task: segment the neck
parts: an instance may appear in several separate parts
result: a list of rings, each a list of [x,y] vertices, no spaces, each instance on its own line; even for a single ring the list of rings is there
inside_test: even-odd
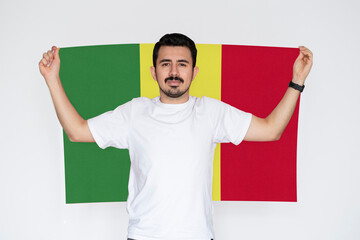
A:
[[[160,91],[160,100],[162,103],[171,104],[179,104],[187,102],[189,99],[189,92],[184,93],[183,95],[177,98],[173,98],[169,97],[164,93]]]

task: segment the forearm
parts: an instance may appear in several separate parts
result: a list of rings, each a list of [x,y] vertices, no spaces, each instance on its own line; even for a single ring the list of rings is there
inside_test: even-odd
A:
[[[272,129],[275,139],[279,139],[285,129],[293,114],[300,94],[300,92],[290,87],[289,86],[283,97],[276,107],[266,119],[265,119],[268,124],[269,128]]]
[[[297,102],[301,91],[295,89],[289,86],[281,100],[269,116],[268,115],[265,119],[257,117],[253,115],[249,128],[244,139],[244,140],[249,141],[269,141],[278,140],[281,136],[291,118],[296,107]],[[293,77],[292,82],[301,86],[303,86],[306,78],[309,73],[312,66],[312,52],[308,49],[302,46],[301,45],[299,55],[295,61],[293,67]]]
[[[69,100],[64,90],[61,82],[59,77],[53,77],[53,79],[46,79],[47,84],[49,88],[54,105],[56,113],[61,125],[71,141],[78,141],[81,137],[84,128],[86,127],[87,123],[78,113]]]

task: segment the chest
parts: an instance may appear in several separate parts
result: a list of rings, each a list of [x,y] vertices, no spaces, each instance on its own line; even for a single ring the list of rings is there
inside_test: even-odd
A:
[[[204,118],[200,118],[196,116],[191,116],[186,119],[177,123],[168,123],[151,119],[151,118],[133,121],[130,139],[130,146],[129,150],[134,154],[134,159],[145,159],[152,164],[170,164],[175,167],[178,162],[186,163],[187,162],[201,161],[210,155],[213,144],[213,137],[214,131],[210,119]]]

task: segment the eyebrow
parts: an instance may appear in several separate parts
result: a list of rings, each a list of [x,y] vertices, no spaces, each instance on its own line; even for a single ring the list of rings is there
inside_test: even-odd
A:
[[[189,64],[189,61],[185,60],[186,59],[182,59],[177,61],[178,62],[184,62]]]
[[[159,63],[166,62],[171,62],[171,60],[169,59],[162,59],[162,61],[161,59]],[[188,61],[184,59],[179,59],[181,60],[177,60],[177,62],[184,62],[189,64],[189,61]]]

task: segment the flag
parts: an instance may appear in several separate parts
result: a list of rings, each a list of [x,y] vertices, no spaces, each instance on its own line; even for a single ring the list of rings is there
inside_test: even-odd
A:
[[[200,71],[190,87],[190,95],[201,97],[206,96],[221,100],[235,107],[260,117],[266,117],[276,106],[283,96],[292,77],[292,65],[300,51],[296,48],[268,47],[214,44],[197,44],[198,54],[197,61]],[[158,84],[151,78],[152,54],[154,44],[119,44],[110,45],[62,48],[60,52],[61,65],[60,76],[65,90],[71,102],[85,120],[111,110],[135,97],[155,97],[159,95]],[[296,177],[297,126],[299,107],[299,101],[294,113],[280,140],[273,142],[242,142],[238,147],[230,143],[217,145],[214,156],[213,187],[213,201],[297,201]],[[94,143],[71,143],[64,132],[65,179],[66,203],[103,202],[126,201],[128,193],[128,183],[130,162],[128,150],[111,148],[101,149]]]

